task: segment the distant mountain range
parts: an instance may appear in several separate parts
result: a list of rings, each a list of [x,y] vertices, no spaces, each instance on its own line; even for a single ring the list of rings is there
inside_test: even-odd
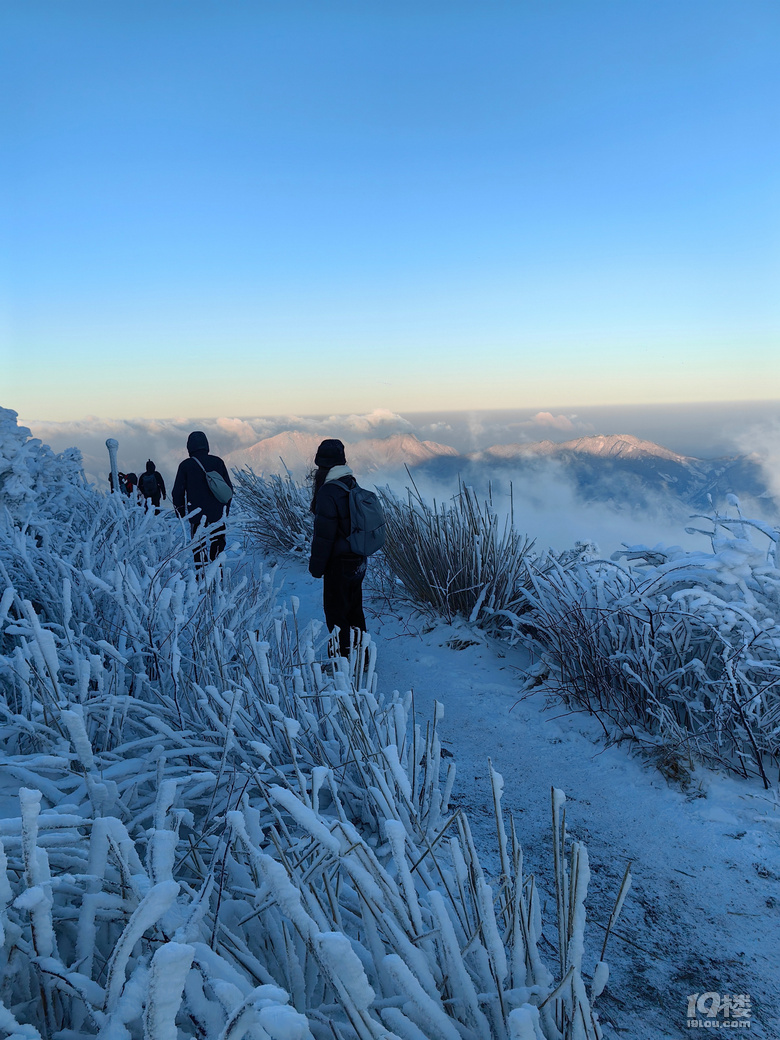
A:
[[[456,449],[430,441],[422,441],[412,434],[396,434],[386,438],[367,438],[350,442],[348,448],[348,463],[360,474],[401,470],[405,465],[416,466],[441,457],[460,459]],[[288,431],[260,441],[250,447],[237,450],[224,457],[228,466],[238,468],[249,466],[257,473],[266,474],[284,472],[285,467],[298,478],[305,476],[312,467],[316,450],[322,439],[321,435],[295,431]]]
[[[463,456],[446,444],[420,440],[412,434],[397,434],[384,439],[372,438],[350,441],[347,448],[348,462],[359,476],[393,477],[406,466],[421,476],[454,482],[460,477],[478,488],[490,482],[502,484],[524,476],[540,475],[552,465],[558,474],[570,482],[583,500],[609,502],[637,507],[656,502],[659,496],[671,496],[691,508],[708,511],[710,495],[716,506],[722,506],[728,493],[763,501],[769,511],[774,508],[757,456],[737,456],[706,460],[683,456],[654,443],[629,435],[591,436],[560,443],[549,441],[495,445]],[[321,436],[292,430],[263,440],[225,456],[229,467],[251,467],[257,474],[283,473],[285,465],[299,480],[309,472]]]
[[[574,483],[580,495],[587,500],[616,501],[630,497],[633,504],[641,505],[645,500],[661,493],[674,496],[690,507],[707,510],[711,498],[715,505],[723,505],[727,494],[764,500],[769,508],[772,503],[758,456],[737,456],[706,460],[684,456],[656,444],[627,434],[585,437],[557,444],[547,441],[529,444],[495,446],[469,457],[473,462],[486,462],[504,469],[513,466],[527,467],[554,460]]]
[[[648,459],[664,459],[679,463],[691,462],[692,460],[653,443],[628,435],[599,435],[558,443],[547,440],[532,443],[499,445],[493,446],[469,457],[477,459],[484,457],[507,459],[528,456],[557,456],[581,455],[602,458],[627,460]]]

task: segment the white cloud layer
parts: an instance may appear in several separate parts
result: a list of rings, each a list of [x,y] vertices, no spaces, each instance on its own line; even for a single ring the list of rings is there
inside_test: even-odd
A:
[[[347,443],[352,439],[387,437],[397,433],[412,433],[414,428],[408,420],[388,410],[378,409],[365,414],[335,415],[319,418],[296,416],[253,418],[222,417],[214,419],[114,420],[92,417],[70,422],[28,422],[31,432],[58,452],[75,445],[82,452],[85,472],[90,480],[100,484],[108,478],[108,455],[105,442],[110,436],[119,442],[119,467],[125,471],[143,471],[147,459],[152,458],[167,482],[172,483],[179,463],[186,455],[186,441],[190,431],[201,430],[207,434],[212,453],[224,456],[286,431],[301,431],[321,437],[339,437]]]
[[[568,432],[572,432],[578,429],[570,417],[565,415],[560,415],[554,416],[549,412],[538,412],[529,422],[523,425],[532,426],[550,427]]]
[[[761,467],[765,482],[771,493],[780,501],[780,420],[759,423],[741,433],[737,440],[739,448],[742,452],[755,455]]]
[[[677,500],[659,495],[647,498],[640,509],[627,500],[624,504],[583,501],[561,464],[554,461],[546,461],[532,470],[513,476],[511,503],[505,471],[483,471],[476,490],[480,498],[485,495],[489,482],[492,486],[493,507],[502,519],[512,511],[516,528],[533,540],[537,551],[551,550],[558,552],[572,547],[577,541],[594,543],[602,557],[608,557],[624,545],[669,546],[678,545],[687,549],[706,548],[701,535],[687,535],[684,528],[690,524],[690,510]],[[457,490],[453,481],[430,479],[415,473],[415,485],[427,502],[448,503]],[[405,475],[394,472],[386,475],[386,482],[395,492],[403,493]],[[378,474],[372,478],[376,484],[383,483]]]

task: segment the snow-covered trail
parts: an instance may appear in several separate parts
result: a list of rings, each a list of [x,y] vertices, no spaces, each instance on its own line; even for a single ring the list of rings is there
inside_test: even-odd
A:
[[[441,742],[454,754],[458,768],[454,802],[467,810],[486,866],[496,845],[487,767],[488,756],[505,779],[504,809],[514,815],[529,870],[545,889],[552,877],[550,834],[550,786],[566,791],[568,832],[588,845],[592,876],[588,902],[590,945],[584,968],[591,970],[601,951],[603,932],[627,863],[632,862],[633,886],[606,954],[612,970],[610,984],[595,1006],[614,1035],[657,1039],[692,1035],[686,1021],[687,998],[691,993],[746,994],[752,998],[751,1035],[772,1040],[780,1037],[780,1002],[776,991],[780,973],[780,805],[756,782],[745,782],[697,767],[685,791],[624,746],[605,748],[599,723],[587,715],[563,715],[537,695],[518,700],[527,655],[476,635],[466,626],[430,622],[409,609],[376,601],[367,603],[370,630],[378,645],[379,691],[414,689],[418,718],[424,725],[436,699],[445,705]],[[283,596],[299,596],[301,621],[321,617],[321,583],[309,577],[302,563],[283,562]]]

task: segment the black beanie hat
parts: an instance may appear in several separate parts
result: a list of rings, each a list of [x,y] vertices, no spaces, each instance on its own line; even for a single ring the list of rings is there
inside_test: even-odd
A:
[[[327,439],[322,441],[317,451],[314,462],[317,467],[325,469],[330,469],[335,466],[340,465],[346,465],[346,461],[344,444],[339,439]]]

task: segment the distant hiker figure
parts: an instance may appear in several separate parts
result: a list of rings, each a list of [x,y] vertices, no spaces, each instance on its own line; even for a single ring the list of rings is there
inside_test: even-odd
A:
[[[309,566],[311,576],[323,579],[323,602],[326,624],[330,632],[338,628],[339,654],[348,658],[352,631],[366,632],[366,625],[362,599],[362,585],[366,570],[366,556],[354,552],[349,541],[351,528],[350,505],[350,490],[358,484],[346,462],[344,445],[339,439],[326,439],[319,445],[314,461],[315,469],[311,510],[314,515],[314,531]]]
[[[197,569],[201,569],[208,560],[214,560],[226,547],[226,533],[224,518],[229,514],[232,484],[224,461],[219,457],[209,454],[209,444],[205,432],[195,431],[188,436],[187,445],[189,457],[180,463],[170,498],[177,513],[181,518],[195,511],[189,519],[193,540],[193,552]]]
[[[128,475],[119,470],[117,474],[118,482],[118,491],[126,497],[131,497],[133,492],[133,482],[128,480]],[[109,485],[113,493],[114,487],[113,473],[109,473],[108,478]],[[135,475],[130,473],[129,477],[135,479]]]
[[[159,512],[161,500],[167,499],[165,484],[161,475],[156,469],[155,463],[151,460],[147,460],[145,472],[140,477],[138,484],[139,490],[147,503],[150,502],[154,507]]]
[[[124,475],[124,492],[132,501],[139,502],[142,500],[138,489],[138,480],[137,475],[133,472]]]

